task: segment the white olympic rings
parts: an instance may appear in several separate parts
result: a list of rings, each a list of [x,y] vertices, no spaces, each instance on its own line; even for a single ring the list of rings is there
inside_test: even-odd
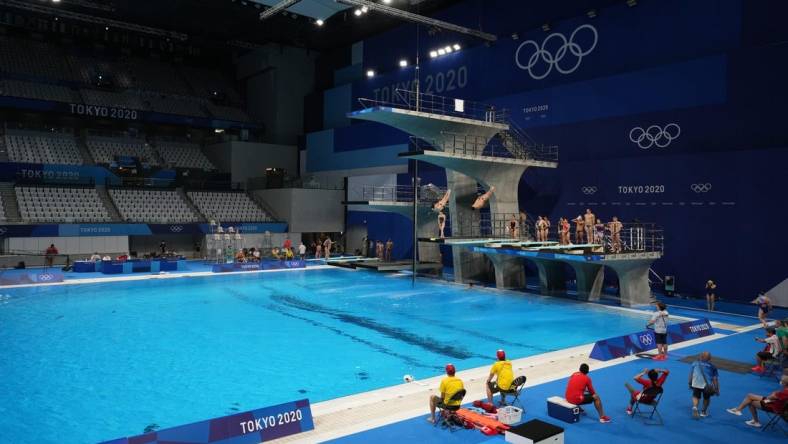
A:
[[[179,225],[174,225],[170,226],[170,231],[176,233],[180,232],[183,230],[183,226]]]
[[[595,194],[598,190],[596,186],[585,186],[581,187],[582,194],[590,195]]]
[[[568,40],[564,34],[556,32],[547,36],[540,46],[535,40],[529,40],[525,41],[518,46],[515,56],[515,62],[520,69],[527,71],[534,80],[541,80],[548,76],[554,67],[560,74],[570,74],[578,69],[584,57],[590,54],[596,47],[598,40],[598,33],[595,27],[589,24],[585,24],[576,28],[572,33]],[[593,35],[593,42],[588,49],[583,50],[579,44],[575,42],[575,38],[579,31],[587,28]],[[528,59],[527,65],[520,62],[520,53],[525,46],[533,46],[534,51]],[[557,38],[562,44],[553,55],[546,47],[549,41]],[[577,59],[571,67],[561,67],[560,62],[567,56],[567,51]],[[535,73],[532,69],[542,61],[547,64],[546,70],[542,73]]]
[[[638,336],[641,343],[642,344],[647,346],[652,344],[654,341],[651,335],[649,334],[643,334]]]
[[[38,280],[41,281],[50,281],[54,279],[54,276],[50,274],[46,273],[38,275]]]
[[[690,185],[690,189],[696,193],[705,193],[709,192],[712,188],[712,184],[708,183],[695,183]]]
[[[635,143],[642,149],[648,149],[654,146],[661,148],[665,148],[674,140],[678,138],[681,133],[681,129],[679,125],[675,123],[669,123],[663,128],[658,125],[652,125],[645,129],[638,126],[631,129],[629,133],[629,138],[631,142]]]

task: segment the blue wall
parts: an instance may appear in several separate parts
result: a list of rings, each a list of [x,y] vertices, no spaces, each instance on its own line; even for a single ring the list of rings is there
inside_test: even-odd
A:
[[[777,183],[788,160],[788,134],[785,130],[784,107],[788,98],[788,27],[784,26],[788,2],[728,0],[644,0],[629,8],[623,1],[597,11],[596,19],[583,14],[550,23],[552,30],[542,31],[537,17],[560,7],[547,2],[515,2],[500,0],[468,0],[440,14],[442,18],[498,34],[500,39],[489,47],[448,32],[430,36],[423,29],[420,36],[422,89],[431,93],[493,103],[510,110],[512,119],[539,142],[560,145],[560,167],[556,170],[529,170],[519,183],[521,206],[533,213],[573,217],[589,206],[606,220],[612,216],[658,223],[666,228],[666,257],[655,265],[660,274],[676,275],[679,291],[699,294],[706,279],[718,280],[720,297],[749,301],[758,290],[771,288],[787,277],[786,268],[779,266],[783,241],[770,233],[786,218],[785,195]],[[363,69],[373,68],[380,74],[372,79],[363,78],[353,82],[351,103],[357,107],[356,97],[390,99],[394,89],[411,87],[414,70],[395,66],[399,56],[414,57],[416,31],[412,25],[405,25],[363,42]],[[380,147],[404,143],[408,137],[396,132],[385,132],[373,124],[353,124],[335,136],[334,154],[323,152],[322,163],[345,162],[349,153],[363,162],[372,158],[377,166],[390,160],[376,155]],[[564,39],[572,41],[560,62],[552,66],[533,54],[538,47],[557,57]],[[431,49],[457,42],[464,46],[460,52],[430,60],[427,54]],[[668,130],[654,145],[640,135],[649,128],[653,135]],[[627,187],[642,185],[660,193],[626,193]],[[708,192],[694,192],[698,184],[711,185]],[[584,186],[597,190],[594,194],[582,194]],[[579,8],[575,0],[560,5]]]

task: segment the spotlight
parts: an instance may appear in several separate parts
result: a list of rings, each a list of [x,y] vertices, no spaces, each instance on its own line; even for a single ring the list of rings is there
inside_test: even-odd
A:
[[[431,50],[429,54],[431,58],[436,58],[438,56],[438,52],[433,50],[432,52]]]
[[[453,47],[453,48],[455,51],[459,51],[461,48],[462,47],[458,44],[454,44]]]
[[[105,28],[105,31],[108,31],[109,29],[109,28],[107,25]]]
[[[224,133],[224,129],[217,128],[213,131],[217,134],[219,134]]]
[[[597,17],[597,11],[594,9],[592,9],[587,12],[588,19],[589,18],[593,18]]]
[[[368,11],[368,7],[363,5],[361,9],[362,13],[367,13]]]
[[[633,7],[637,5],[637,1],[635,0],[627,0],[626,3],[629,7]]]
[[[403,59],[399,61],[399,66],[403,68],[408,66],[408,61],[405,59]]]
[[[367,71],[366,74],[368,78],[373,78],[375,75],[375,71],[371,69]]]
[[[444,49],[446,53],[451,53],[453,50],[451,46],[446,46]]]
[[[438,55],[445,55],[446,53],[445,49],[442,48],[437,51],[438,53]]]
[[[550,30],[551,28],[549,24],[546,23],[542,25],[541,29],[545,32],[551,31]]]
[[[354,12],[354,14],[358,17],[359,15],[360,17],[362,13],[361,9],[356,9]]]
[[[58,3],[61,1],[59,0],[52,0],[53,3]]]
[[[517,33],[513,33],[511,36],[512,40],[519,40],[519,34]]]
[[[324,21],[321,19],[317,19],[315,23],[318,26],[322,26],[324,25]]]
[[[386,4],[390,4],[392,0],[383,0],[383,3]]]

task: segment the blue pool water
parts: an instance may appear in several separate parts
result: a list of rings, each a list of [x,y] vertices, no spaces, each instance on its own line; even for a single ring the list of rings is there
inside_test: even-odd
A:
[[[413,289],[409,278],[387,276],[361,271],[333,269],[192,278],[179,278],[0,290],[0,374],[4,388],[0,405],[0,441],[18,443],[71,443],[92,442],[140,433],[148,426],[168,427],[306,397],[315,402],[400,383],[405,373],[420,379],[440,374],[445,363],[453,362],[460,370],[490,364],[497,348],[505,348],[510,357],[517,358],[565,348],[643,329],[646,316],[597,305],[529,295],[477,289],[431,281],[419,281]]]

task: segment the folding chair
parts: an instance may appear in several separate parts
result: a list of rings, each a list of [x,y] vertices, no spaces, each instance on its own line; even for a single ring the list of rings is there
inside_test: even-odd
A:
[[[778,428],[782,431],[784,435],[788,436],[788,432],[782,427],[781,422],[788,422],[788,402],[783,407],[782,412],[774,412],[770,410],[763,410],[767,415],[769,417],[769,421],[763,426],[761,430],[765,432],[770,429]]]
[[[635,402],[633,408],[632,417],[639,416],[652,420],[656,414],[657,421],[648,425],[663,425],[664,423],[660,413],[659,413],[657,409],[663,393],[663,388],[660,386],[652,386],[643,391]],[[641,409],[641,406],[651,407],[651,411],[650,413]]]
[[[778,357],[767,360],[769,361],[764,361],[762,365],[764,371],[760,375],[760,377],[768,376],[769,377],[775,377],[779,381],[781,378],[783,370],[785,358],[785,356],[782,352]]]
[[[450,398],[451,401],[460,401],[457,405],[448,406],[443,404],[443,402],[439,403],[437,407],[438,409],[438,420],[434,423],[435,426],[439,425],[444,428],[448,428],[452,432],[459,426],[456,420],[456,413],[461,407],[461,403],[466,393],[466,389],[461,389]]]
[[[526,376],[518,376],[513,380],[509,389],[507,390],[500,390],[502,405],[507,405],[505,401],[505,396],[510,395],[514,397],[514,398],[510,404],[507,404],[513,406],[519,401],[519,397],[522,390],[526,381]],[[520,402],[521,407],[523,407],[522,402]]]

